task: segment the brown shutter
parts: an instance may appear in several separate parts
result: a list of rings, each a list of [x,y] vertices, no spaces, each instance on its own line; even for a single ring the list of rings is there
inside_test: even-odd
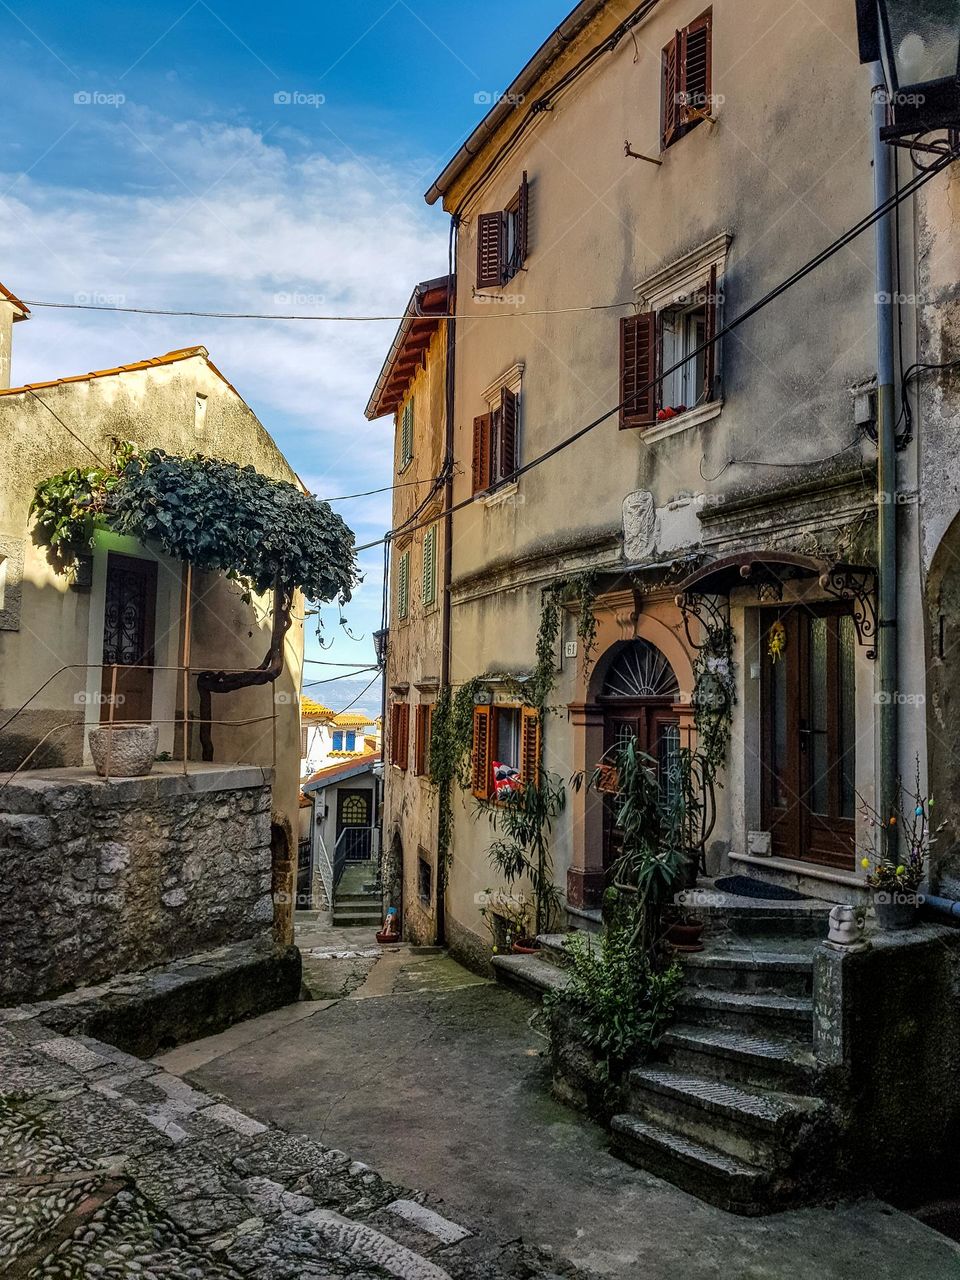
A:
[[[416,708],[415,730],[414,775],[421,776],[425,773],[427,720],[428,707],[424,704],[418,704]]]
[[[506,480],[515,472],[517,465],[517,431],[519,398],[516,393],[504,387],[501,391],[500,452],[500,480]]]
[[[518,270],[524,266],[528,253],[529,203],[529,188],[527,172],[524,170],[518,195],[517,216],[517,240],[515,265]]]
[[[522,709],[520,760],[521,780],[525,783],[538,781],[541,749],[540,724],[540,714],[533,708],[526,707]]]
[[[474,710],[472,758],[472,792],[478,799],[489,799],[491,769],[490,742],[491,710],[489,706],[476,706]]]
[[[682,33],[678,30],[674,38],[662,52],[662,134],[661,143],[662,149],[666,149],[676,137],[680,124],[680,114],[679,97],[681,90],[681,81],[680,72]]]
[[[390,756],[392,764],[403,770],[407,770],[409,750],[408,744],[409,736],[409,704],[398,702],[392,705],[391,712],[391,749]]]
[[[708,13],[683,30],[680,68],[680,88],[682,103],[679,122],[684,125],[698,122],[702,118],[700,113],[709,111],[711,88],[711,18]]]
[[[706,403],[716,398],[718,362],[716,336],[719,326],[719,306],[717,268],[715,264],[711,266],[707,289],[705,313],[705,340],[708,344],[704,354],[704,379],[703,398]]]
[[[489,489],[491,479],[491,466],[490,445],[492,414],[488,412],[474,419],[472,475],[473,473],[473,494]]]
[[[408,702],[401,704],[401,738],[399,746],[400,750],[400,757],[399,764],[401,769],[407,770],[409,762],[409,714],[410,708]]]
[[[504,280],[505,236],[505,220],[502,212],[479,215],[477,225],[478,262],[477,267],[477,288],[481,289],[501,286]]]
[[[653,383],[657,373],[656,330],[656,312],[647,312],[621,318],[620,337],[620,429],[648,426],[655,423],[657,406],[659,399],[659,388]]]

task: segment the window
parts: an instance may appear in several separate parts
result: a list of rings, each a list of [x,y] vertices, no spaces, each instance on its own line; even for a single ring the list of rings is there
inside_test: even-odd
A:
[[[712,11],[707,11],[687,27],[677,31],[675,37],[664,49],[662,55],[662,86],[661,147],[666,149],[710,116],[712,77]]]
[[[400,620],[406,619],[409,614],[409,597],[410,553],[409,549],[399,554],[397,572],[397,613]]]
[[[409,712],[409,704],[405,702],[392,703],[391,712],[390,755],[391,764],[402,770],[406,770],[408,766]]]
[[[489,489],[510,479],[518,467],[517,447],[520,411],[520,398],[517,390],[504,386],[499,389],[499,406],[474,419],[473,458],[473,492],[477,493]]]
[[[636,290],[641,311],[620,320],[620,428],[647,428],[668,423],[683,414],[699,408],[698,420],[716,415],[721,406],[720,349],[714,339],[721,325],[722,290],[719,282],[723,276],[730,237],[724,233],[642,283]]]
[[[433,524],[424,533],[422,556],[422,599],[425,606],[429,607],[436,603],[437,595],[437,564],[438,524]]]
[[[493,798],[537,776],[540,759],[540,719],[537,710],[529,707],[492,705],[474,707],[472,767],[472,792],[480,799]]]
[[[355,731],[348,731],[345,736],[345,750],[348,752],[352,752],[356,750],[356,735]]]
[[[403,471],[413,459],[414,409],[414,397],[410,396],[403,408],[400,419],[400,454],[399,471]]]
[[[433,706],[429,704],[419,704],[416,708],[414,743],[414,773],[418,776],[429,776],[430,770],[430,746],[432,727]]]
[[[332,750],[338,752],[343,750],[344,735],[342,731],[335,731],[332,736]]]
[[[477,289],[498,288],[514,277],[523,268],[528,255],[529,191],[527,173],[524,172],[519,190],[504,211],[480,214],[477,223],[478,260],[477,265]]]
[[[425,850],[421,846],[418,850],[418,896],[421,904],[429,908],[432,901],[432,868]]]

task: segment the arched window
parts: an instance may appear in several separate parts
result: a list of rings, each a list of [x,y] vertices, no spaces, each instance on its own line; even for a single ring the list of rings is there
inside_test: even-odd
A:
[[[624,647],[614,660],[607,672],[601,692],[601,697],[630,699],[647,698],[676,698],[679,694],[679,684],[670,663],[661,651],[646,640],[638,639]]]

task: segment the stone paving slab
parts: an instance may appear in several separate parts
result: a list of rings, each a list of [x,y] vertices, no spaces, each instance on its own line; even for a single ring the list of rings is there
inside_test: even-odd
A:
[[[403,1280],[538,1280],[558,1274],[553,1262],[519,1244],[485,1238],[426,1203],[422,1194],[383,1180],[371,1167],[313,1138],[288,1133],[243,1112],[224,1099],[90,1037],[27,1036],[15,1019],[0,1026],[0,1273],[3,1277],[119,1280]],[[585,1274],[566,1267],[561,1274],[579,1278]]]

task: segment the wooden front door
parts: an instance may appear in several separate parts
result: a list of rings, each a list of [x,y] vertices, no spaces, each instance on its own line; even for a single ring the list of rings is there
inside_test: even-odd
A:
[[[854,868],[855,773],[856,753],[855,680],[856,633],[852,616],[838,608],[796,608],[764,611],[761,646],[762,755],[761,759],[763,824],[771,833],[773,855],[850,870]],[[779,624],[783,629],[783,652],[775,662],[770,654],[771,631]]]
[[[113,709],[113,720],[121,721],[149,722],[152,716],[155,625],[157,585],[157,562],[111,552],[108,556],[104,620],[101,722],[110,720],[111,696],[116,671],[116,699]]]
[[[661,786],[668,789],[674,776],[680,748],[680,722],[675,702],[667,699],[649,699],[634,702],[620,699],[604,707],[604,762],[613,762],[618,746],[635,736],[638,750],[655,760]],[[622,852],[622,840],[615,821],[616,798],[607,794],[604,805],[604,868],[609,869]]]
[[[337,827],[338,844],[343,836],[342,847],[347,862],[365,861],[372,856],[372,790],[340,790],[338,794]]]

